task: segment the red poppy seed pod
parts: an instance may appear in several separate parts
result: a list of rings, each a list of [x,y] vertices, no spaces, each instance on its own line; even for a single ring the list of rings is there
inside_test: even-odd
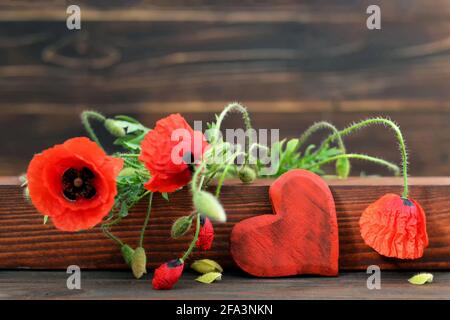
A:
[[[368,206],[363,213],[359,222],[361,235],[367,245],[371,247],[381,255],[402,259],[416,259],[422,257],[424,250],[428,245],[428,238],[426,230],[426,220],[424,211],[420,205],[415,200],[402,198],[395,194],[386,194],[375,202]]]
[[[351,170],[351,166],[350,161],[348,158],[339,158],[336,162],[336,172],[338,177],[342,179],[346,179],[349,175]]]
[[[202,250],[208,250],[211,248],[214,238],[214,229],[212,224],[210,220],[206,217],[201,216],[200,219],[201,228],[200,229],[198,238],[196,243],[196,247]]]
[[[147,259],[146,258],[146,254],[144,248],[140,247],[139,247],[135,249],[131,263],[132,272],[136,279],[140,279],[143,275],[147,273],[146,268],[146,263]]]
[[[105,128],[107,129],[110,134],[116,137],[122,137],[126,136],[126,132],[124,128],[117,123],[114,119],[106,119],[104,123]]]
[[[213,220],[222,222],[226,222],[226,215],[224,209],[215,196],[208,192],[204,191],[196,191],[193,197],[193,201],[195,209],[200,213],[208,217]]]
[[[253,182],[256,178],[256,172],[250,167],[246,165],[239,170],[238,175],[240,180],[244,183],[249,183]]]
[[[192,225],[192,217],[190,216],[185,216],[178,218],[173,224],[171,230],[171,234],[172,238],[178,238],[182,236],[188,232]]]
[[[157,290],[169,290],[174,286],[181,276],[184,268],[184,262],[180,259],[175,259],[163,264],[155,270],[154,275],[152,282],[153,288]]]
[[[124,260],[127,264],[127,265],[131,266],[135,250],[134,250],[128,245],[124,244],[121,248],[122,255],[124,259]]]

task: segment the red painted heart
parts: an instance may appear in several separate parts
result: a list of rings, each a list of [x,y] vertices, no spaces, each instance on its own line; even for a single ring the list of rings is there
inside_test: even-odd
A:
[[[235,225],[231,234],[231,255],[238,266],[246,272],[252,275],[262,277],[271,277],[288,276],[302,274],[314,274],[330,276],[338,275],[338,268],[339,246],[337,221],[334,201],[330,190],[324,180],[315,174],[305,170],[298,169],[289,171],[277,179],[271,186],[269,192],[275,214],[262,215],[244,220]]]

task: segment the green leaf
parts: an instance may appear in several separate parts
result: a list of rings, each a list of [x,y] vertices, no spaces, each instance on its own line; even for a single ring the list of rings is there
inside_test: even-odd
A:
[[[169,196],[167,192],[162,192],[161,195],[166,201],[169,201]]]
[[[422,285],[426,283],[432,283],[433,281],[433,274],[429,273],[420,273],[408,279],[409,283],[416,285]]]
[[[141,124],[139,123],[133,123],[126,121],[119,120],[115,120],[115,124],[123,128],[127,130],[125,131],[129,134],[140,130],[146,132],[149,130]]]
[[[115,119],[120,120],[126,121],[132,123],[136,124],[140,124],[140,122],[134,118],[126,115],[117,115],[115,118]]]
[[[205,274],[204,274],[195,279],[197,281],[202,283],[209,284],[215,281],[217,281],[221,280],[222,274],[218,272],[210,272]]]
[[[49,217],[48,215],[45,215],[43,219],[43,224],[46,225],[48,221]]]
[[[122,217],[126,217],[128,214],[128,209],[129,209],[126,202],[123,202],[121,205],[120,211],[119,212],[119,216]]]
[[[198,260],[194,261],[191,265],[191,268],[200,273],[204,274],[212,272],[223,272],[223,268],[216,262],[214,260],[208,259],[200,259],[202,260]]]
[[[134,151],[136,150],[140,150],[140,145],[146,134],[146,132],[143,132],[137,135],[128,135],[124,137],[120,138],[119,138],[113,143],[116,145],[120,145],[128,149],[130,149]]]

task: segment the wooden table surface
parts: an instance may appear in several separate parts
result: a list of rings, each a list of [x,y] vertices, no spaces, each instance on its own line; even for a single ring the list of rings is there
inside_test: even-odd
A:
[[[271,279],[260,279],[249,277],[239,273],[225,273],[221,282],[208,285],[194,281],[196,275],[192,273],[185,273],[180,281],[174,289],[169,291],[156,291],[151,288],[151,274],[141,280],[135,280],[130,272],[122,271],[81,271],[81,290],[68,290],[66,286],[66,280],[69,275],[62,271],[0,271],[0,299],[155,299],[198,299],[202,300],[235,299],[266,299],[270,300],[285,299],[433,299],[450,299],[450,272],[434,272],[434,283],[416,287],[408,283],[407,279],[415,273],[411,272],[401,272],[381,271],[381,290],[369,290],[366,286],[366,282],[369,275],[363,272],[342,273],[338,278],[312,277],[302,277]]]

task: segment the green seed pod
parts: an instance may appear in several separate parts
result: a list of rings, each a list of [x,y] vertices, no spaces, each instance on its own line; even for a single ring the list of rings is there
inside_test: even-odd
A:
[[[26,201],[30,203],[31,203],[31,200],[28,186],[27,186],[25,187],[24,187],[23,191],[23,195]]]
[[[222,206],[215,196],[208,192],[204,191],[196,191],[193,197],[193,201],[195,209],[200,213],[208,217],[212,220],[222,222],[226,222],[226,215],[224,210]]]
[[[111,119],[106,119],[104,123],[105,128],[114,136],[117,137],[123,137],[127,134],[126,133],[123,127],[117,124],[115,120]]]
[[[134,250],[134,252],[133,257],[131,263],[132,272],[136,279],[140,279],[143,275],[147,273],[146,268],[146,254],[144,248],[140,247],[139,247]]]
[[[349,176],[351,170],[351,166],[350,162],[348,158],[339,158],[336,162],[336,172],[339,178],[345,179],[346,178]]]
[[[188,232],[192,225],[192,217],[190,216],[185,216],[178,218],[173,224],[171,230],[171,234],[172,238],[178,238],[182,236]]]
[[[191,264],[191,268],[200,273],[204,274],[212,272],[218,272],[222,273],[223,271],[222,267],[216,262],[212,260],[208,259],[201,259],[203,260],[198,260],[194,262]]]
[[[125,244],[121,248],[122,255],[124,259],[127,264],[127,265],[131,266],[135,250],[134,250],[129,246]]]
[[[238,175],[240,180],[244,183],[249,183],[253,182],[256,178],[256,172],[251,167],[247,166],[244,166],[239,170]]]
[[[126,168],[125,168],[119,173],[119,177],[133,176],[136,172],[136,170],[134,168],[128,167]]]

